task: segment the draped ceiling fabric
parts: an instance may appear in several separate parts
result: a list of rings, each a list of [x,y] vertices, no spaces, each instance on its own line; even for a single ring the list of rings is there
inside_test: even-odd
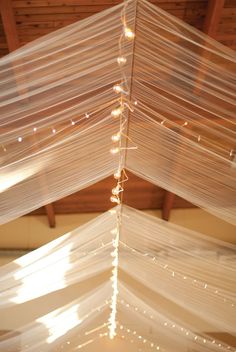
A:
[[[217,338],[217,333],[224,332],[235,337],[236,316],[235,311],[236,304],[235,285],[236,264],[235,246],[171,224],[123,205],[122,210],[122,227],[119,251],[119,288],[117,316],[117,336],[132,343],[138,348],[145,345],[145,350],[176,351],[234,351],[235,349]],[[112,266],[112,231],[116,226],[117,213],[120,213],[120,205],[112,211],[108,211],[90,222],[31,253],[20,258],[0,269],[0,277],[1,299],[0,303],[1,325],[5,324],[5,330],[11,330],[0,343],[0,350],[5,352],[17,347],[22,351],[57,351],[61,350],[72,351],[103,338],[107,336],[107,328],[112,292],[112,286],[109,278]],[[56,300],[55,292],[59,290],[59,295]],[[68,294],[70,287],[72,291]]]
[[[112,87],[117,83],[122,83],[135,110],[129,113],[129,136],[138,147],[137,151],[127,150],[124,166],[133,173],[177,194],[185,199],[230,222],[235,223],[235,205],[236,193],[235,142],[236,126],[235,115],[236,53],[225,47],[146,1],[131,0],[55,32],[29,44],[0,60],[0,124],[1,132],[0,151],[1,163],[0,186],[0,222],[4,223],[83,188],[113,174],[117,167],[118,157],[110,154],[111,136],[118,129],[119,121],[112,119],[110,113],[117,106],[118,98]],[[125,14],[127,25],[137,33],[134,40],[123,43],[122,51],[126,61],[121,70],[117,63],[120,36],[123,30],[121,19],[122,10]]]
[[[131,0],[101,13],[57,31],[22,48],[0,60],[0,127],[1,131],[0,222],[4,223],[94,183],[116,172],[120,156],[111,154],[111,136],[119,130],[120,121],[110,115],[120,102],[112,87],[119,82],[129,98],[130,105],[127,114],[129,143],[126,147],[138,146],[136,150],[126,149],[122,167],[180,196],[231,223],[236,224],[235,138],[236,132],[235,110],[236,66],[235,53],[144,0]],[[179,351],[236,351],[233,347],[218,338],[222,332],[235,337],[236,316],[235,273],[236,269],[235,246],[227,244],[151,217],[122,204],[89,223],[0,269],[0,308],[1,326],[6,332],[0,339],[0,351],[74,351],[107,337],[114,286],[110,280],[114,252],[117,260],[118,276],[117,313],[117,335],[142,350]],[[120,52],[120,38],[123,31],[122,15],[135,34],[134,40],[122,42],[122,54],[125,60],[121,68],[117,62]],[[114,246],[118,215],[120,219],[119,256]]]

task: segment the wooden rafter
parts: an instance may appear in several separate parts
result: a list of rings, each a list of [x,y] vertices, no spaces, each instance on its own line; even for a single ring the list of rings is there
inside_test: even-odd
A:
[[[175,195],[174,193],[167,191],[165,193],[163,205],[162,212],[162,219],[168,221],[170,217],[170,213],[174,203]]]
[[[3,25],[5,33],[9,51],[11,52],[19,48],[20,46],[19,38],[17,32],[16,23],[14,14],[11,0],[0,0],[0,8],[2,20]]]
[[[221,18],[222,12],[224,6],[225,0],[209,0],[208,3],[208,7],[203,28],[203,32],[214,38],[216,37],[219,23]]]
[[[56,224],[55,218],[55,214],[54,210],[53,205],[52,203],[45,205],[45,207],[48,219],[49,226],[52,228],[55,228]]]

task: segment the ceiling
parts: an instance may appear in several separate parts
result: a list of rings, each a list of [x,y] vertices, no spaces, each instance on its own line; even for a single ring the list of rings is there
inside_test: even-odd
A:
[[[80,20],[122,2],[122,0],[0,0],[0,8],[1,12],[0,25],[0,56],[3,56],[25,44],[76,21]],[[234,50],[236,49],[236,0],[151,0],[151,2],[157,5],[171,14],[179,18],[198,29],[202,30],[209,35]],[[47,214],[50,226],[55,227],[55,214],[104,211],[110,208],[111,204],[109,200],[110,196],[110,191],[114,183],[113,178],[108,178],[90,187],[33,212],[33,214]],[[139,209],[152,209],[157,208],[162,209],[162,215],[165,220],[168,220],[172,207],[179,208],[193,207],[193,205],[182,199],[172,194],[133,175],[129,175],[130,180],[127,184],[124,200],[126,204]]]

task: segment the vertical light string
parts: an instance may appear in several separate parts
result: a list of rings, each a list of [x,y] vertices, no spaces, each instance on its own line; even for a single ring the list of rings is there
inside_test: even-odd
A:
[[[121,13],[122,31],[119,41],[119,55],[117,59],[117,63],[121,72],[121,83],[113,85],[113,91],[119,95],[117,107],[111,112],[111,115],[114,119],[119,118],[119,130],[111,138],[113,145],[112,149],[109,151],[113,154],[118,154],[118,166],[116,171],[114,174],[114,178],[117,182],[115,187],[112,190],[112,194],[110,199],[112,203],[115,203],[120,206],[116,212],[116,228],[111,231],[112,235],[114,236],[112,242],[113,250],[111,254],[113,258],[112,265],[112,276],[111,278],[113,291],[111,301],[111,313],[109,319],[109,323],[108,327],[110,340],[116,336],[117,322],[116,318],[117,314],[118,288],[118,277],[119,255],[119,246],[121,226],[121,211],[122,195],[124,190],[123,185],[128,179],[125,169],[126,150],[131,149],[137,149],[137,146],[128,146],[128,142],[134,143],[127,135],[128,125],[128,120],[129,112],[134,110],[130,98],[131,94],[128,83],[128,80],[124,69],[127,62],[127,57],[125,56],[123,48],[126,41],[133,41],[135,37],[134,31],[127,26],[126,15],[126,11],[129,1],[125,1],[124,6]]]

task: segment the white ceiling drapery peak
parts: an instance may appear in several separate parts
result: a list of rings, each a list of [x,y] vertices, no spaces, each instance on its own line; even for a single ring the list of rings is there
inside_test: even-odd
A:
[[[55,32],[25,46],[0,60],[0,77],[1,179],[0,209],[1,224],[88,186],[114,173],[119,159],[110,153],[110,136],[118,130],[119,122],[109,114],[117,105],[118,98],[112,87],[124,78],[134,111],[129,111],[129,136],[138,147],[137,151],[127,150],[126,154],[125,167],[133,173],[178,195],[231,223],[235,223],[235,127],[235,53],[212,39],[146,1],[130,1],[125,3],[126,24],[135,30],[134,46],[132,41],[125,42],[123,51],[126,62],[122,67],[123,77],[117,64],[119,52],[118,43],[122,30],[121,14],[124,8],[122,4]]]

